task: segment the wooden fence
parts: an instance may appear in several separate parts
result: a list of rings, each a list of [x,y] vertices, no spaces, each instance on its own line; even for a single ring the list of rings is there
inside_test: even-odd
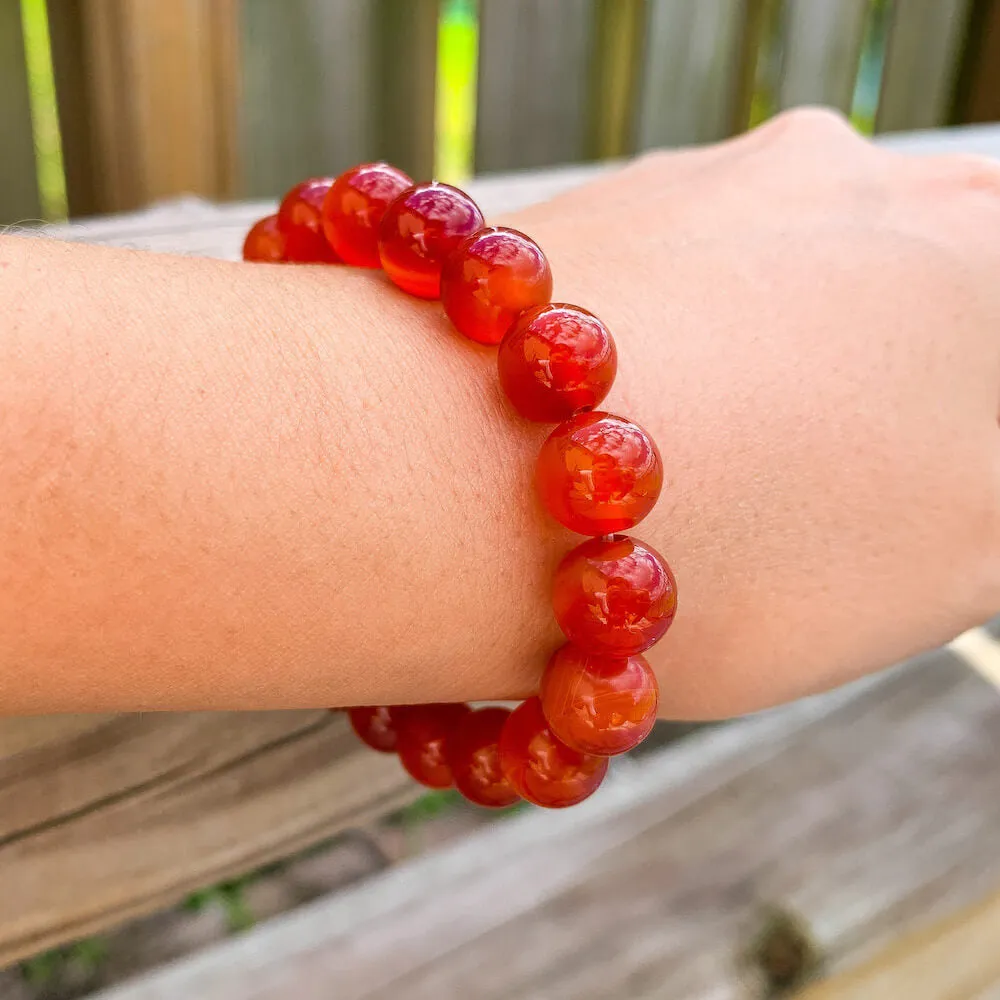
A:
[[[54,0],[47,2],[70,215],[76,216],[138,207],[184,191],[219,199],[276,195],[304,174],[335,172],[354,162],[380,157],[395,161],[417,176],[429,176],[434,164],[437,0]],[[1000,0],[479,0],[479,45],[475,170],[485,172],[617,156],[645,148],[715,140],[747,127],[755,89],[768,87],[769,111],[809,102],[850,109],[864,43],[881,10],[887,30],[876,128],[891,130],[1000,119]],[[37,218],[40,213],[18,0],[0,0],[0,222]]]

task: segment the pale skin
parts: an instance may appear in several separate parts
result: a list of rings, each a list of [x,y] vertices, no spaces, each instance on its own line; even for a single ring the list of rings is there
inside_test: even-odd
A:
[[[275,708],[515,697],[534,691],[547,655],[561,642],[546,597],[552,568],[576,538],[547,520],[531,492],[532,459],[549,428],[519,420],[498,394],[493,353],[453,334],[438,308],[395,292],[381,276],[346,269],[244,265],[8,237],[0,239],[0,510],[0,703],[6,713],[198,708]],[[666,486],[659,506],[634,532],[665,554],[677,573],[681,605],[673,629],[649,655],[661,682],[663,716],[706,719],[744,713],[842,683],[945,641],[1000,609],[1000,166],[966,157],[912,160],[868,145],[829,114],[802,111],[720,147],[651,156],[565,196],[505,220],[535,237],[552,260],[556,299],[582,304],[605,319],[619,342],[620,375],[605,405],[646,425],[665,456]]]

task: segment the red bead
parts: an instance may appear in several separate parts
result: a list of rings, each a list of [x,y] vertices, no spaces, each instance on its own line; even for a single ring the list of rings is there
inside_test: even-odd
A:
[[[643,741],[655,724],[658,700],[658,686],[655,675],[643,656],[613,657],[586,653],[568,643],[552,655],[542,679],[540,694],[543,712],[552,731],[565,744],[582,752],[606,756],[624,753]]]
[[[278,212],[278,225],[285,234],[287,243],[286,256],[288,261],[298,263],[336,263],[338,259],[323,234],[321,209],[324,200],[333,182],[333,178],[313,178],[302,182],[291,189],[282,200]]]
[[[523,798],[537,805],[550,808],[567,807],[583,801],[599,787],[608,769],[608,758],[584,754],[567,747],[556,738],[547,724],[538,697],[531,697],[511,713],[501,733],[499,744],[501,766],[512,786]]]
[[[510,807],[519,797],[500,767],[498,743],[501,732],[510,712],[505,708],[491,707],[470,712],[459,721],[448,742],[449,758],[456,788],[466,799],[478,805],[494,808]]]
[[[662,487],[662,461],[655,443],[645,430],[631,421],[611,414],[597,411],[579,414],[560,424],[543,444],[536,463],[536,483],[541,500],[550,513],[564,526],[581,534],[604,535],[632,527],[643,519],[655,505]]]
[[[627,656],[642,652],[659,640],[669,627],[676,611],[677,601],[676,583],[668,565],[657,552],[643,542],[625,535],[615,535],[608,538],[590,539],[570,551],[559,564],[553,580],[553,607],[557,621],[568,639],[588,652]]]
[[[470,711],[465,704],[430,704],[428,705],[393,707],[392,720],[397,732],[397,751],[404,767],[415,780],[431,788],[448,788],[454,783],[448,756],[448,742],[458,723]]]
[[[411,177],[391,165],[379,162],[357,166],[340,175],[327,193],[322,206],[322,225],[327,241],[342,260],[349,265],[373,268],[379,268],[378,230],[387,207],[400,193],[413,185]]]
[[[379,229],[379,248],[381,264],[390,279],[400,288],[419,297],[434,299],[440,296],[441,271],[445,260],[464,238],[482,228],[484,219],[477,205],[464,193],[450,185],[432,182],[413,186],[402,193],[388,206]]]
[[[393,723],[390,708],[383,706],[352,707],[348,711],[350,724],[361,741],[375,750],[388,753],[395,752],[397,748],[397,733]]]
[[[498,344],[521,312],[549,302],[552,292],[552,274],[544,254],[534,241],[516,230],[496,227],[482,230],[465,239],[444,262],[441,279],[441,297],[444,309],[457,330],[475,341],[485,344]]]
[[[242,256],[245,261],[280,263],[286,261],[286,239],[284,233],[279,229],[277,215],[271,215],[261,219],[249,230],[243,245]]]
[[[566,304],[550,304],[524,313],[517,320],[499,345],[498,367],[501,386],[515,409],[527,419],[542,422],[559,422],[582,410],[592,409],[605,398],[614,380],[617,369],[617,355],[613,338],[605,325],[594,315],[580,307]]]

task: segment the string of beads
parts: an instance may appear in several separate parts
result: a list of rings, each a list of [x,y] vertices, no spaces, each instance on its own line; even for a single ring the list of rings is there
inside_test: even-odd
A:
[[[528,420],[557,425],[542,446],[534,469],[538,494],[546,510],[562,525],[589,538],[568,552],[555,571],[552,590],[553,613],[568,641],[553,654],[542,675],[538,694],[513,709],[446,704],[349,708],[350,723],[361,740],[377,751],[395,754],[415,780],[431,788],[455,787],[470,801],[486,807],[505,807],[522,798],[546,808],[577,804],[595,791],[607,773],[609,757],[631,750],[648,735],[656,719],[658,696],[657,678],[642,654],[664,635],[676,613],[677,587],[667,562],[649,545],[624,533],[647,516],[660,495],[663,479],[662,457],[648,432],[627,418],[595,409],[607,396],[616,375],[617,353],[611,333],[599,318],[577,305],[552,302],[553,277],[545,254],[531,238],[513,229],[486,226],[478,205],[460,189],[439,182],[418,183],[387,163],[357,165],[336,178],[310,178],[290,189],[276,214],[256,222],[245,239],[244,260],[277,263],[343,264],[380,269],[400,288],[417,297],[440,300],[455,330],[479,343],[496,346],[500,387],[515,410]]]

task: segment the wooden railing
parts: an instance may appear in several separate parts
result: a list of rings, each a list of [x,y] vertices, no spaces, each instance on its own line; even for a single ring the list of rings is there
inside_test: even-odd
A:
[[[439,0],[47,0],[69,213],[79,215],[133,208],[185,191],[216,199],[276,195],[303,174],[335,172],[354,162],[379,157],[394,160],[419,177],[431,175],[434,165]],[[1000,119],[1000,0],[480,0],[474,169],[484,172],[624,155],[647,147],[711,141],[745,128],[753,116],[808,102],[850,110],[866,39],[875,43],[882,68],[875,126],[879,131],[926,127],[957,121]],[[0,0],[0,222],[39,218],[40,213],[19,0]]]

